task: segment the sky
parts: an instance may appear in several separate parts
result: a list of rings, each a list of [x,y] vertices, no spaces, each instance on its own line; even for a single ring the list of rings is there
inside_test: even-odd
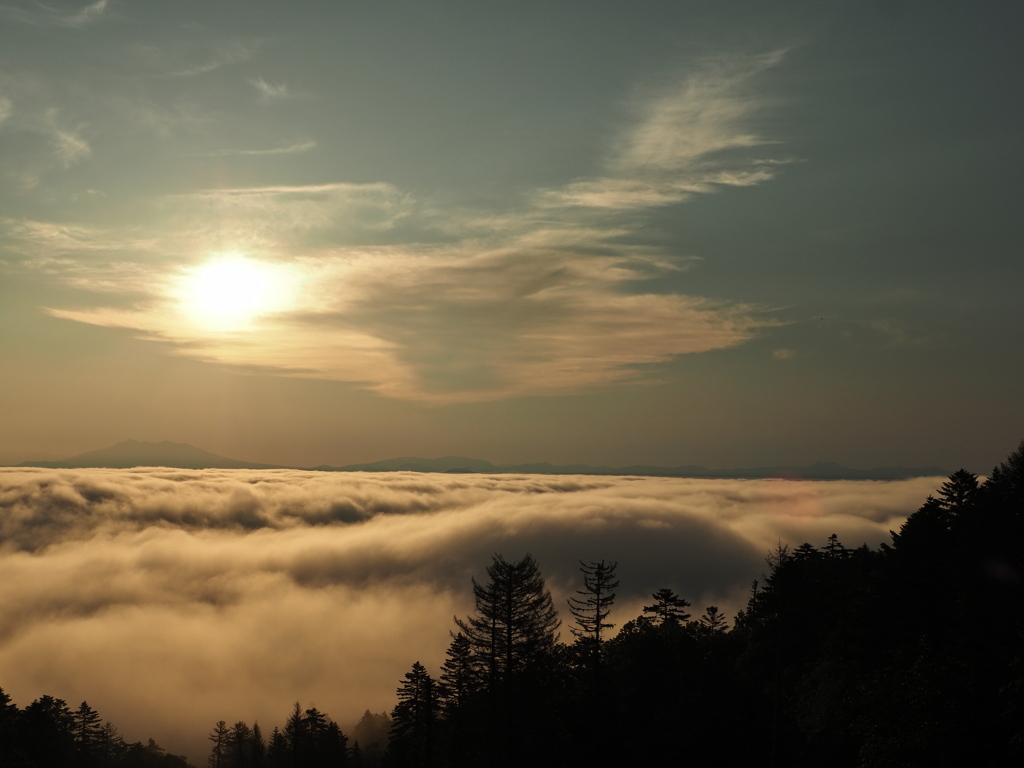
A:
[[[63,458],[127,439],[184,442],[233,458],[293,466],[366,462],[398,456],[466,455],[499,463],[694,464],[720,468],[836,461],[853,467],[934,465],[986,472],[1024,437],[1022,194],[1021,7],[1013,3],[895,0],[816,2],[476,2],[63,1],[0,0],[0,464]]]
[[[579,561],[614,561],[619,582],[610,619],[617,627],[641,614],[656,590],[668,587],[690,602],[694,619],[715,604],[731,624],[757,579],[767,571],[765,557],[780,544],[823,546],[832,532],[847,547],[882,544],[944,479],[934,477],[900,481],[810,481],[395,473],[330,473],[293,470],[65,470],[0,468],[0,582],[8,586],[0,594],[0,685],[21,708],[47,693],[76,708],[84,700],[129,741],[150,739],[202,766],[210,751],[207,736],[217,721],[259,723],[266,734],[283,723],[296,699],[327,713],[348,732],[366,709],[391,712],[398,683],[417,659],[437,676],[456,623],[472,613],[472,577],[482,580],[495,552],[514,561],[532,552],[562,615],[561,639],[569,643],[567,599],[582,587]]]

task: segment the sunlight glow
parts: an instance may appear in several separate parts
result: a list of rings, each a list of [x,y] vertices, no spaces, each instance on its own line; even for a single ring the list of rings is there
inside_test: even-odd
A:
[[[222,331],[250,330],[259,317],[289,309],[294,303],[294,278],[284,266],[256,260],[235,252],[217,254],[209,261],[185,271],[174,292],[184,313],[191,319],[208,329]]]

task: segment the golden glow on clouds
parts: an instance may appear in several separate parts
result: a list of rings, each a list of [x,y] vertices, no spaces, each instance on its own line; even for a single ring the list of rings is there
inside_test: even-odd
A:
[[[252,259],[238,253],[223,253],[199,266],[186,270],[179,280],[174,291],[184,313],[203,327],[211,330],[236,331],[249,329],[261,317],[290,309],[294,305],[295,280],[285,267]]]
[[[846,546],[878,545],[943,479],[921,478],[897,482],[738,480],[517,475],[317,472],[293,470],[51,469],[0,468],[0,665],[3,687],[21,707],[46,693],[77,703],[85,699],[132,740],[153,737],[170,752],[186,752],[198,766],[211,747],[205,736],[219,719],[281,725],[292,702],[313,703],[347,728],[368,708],[378,712],[393,707],[395,686],[417,657],[436,671],[450,638],[453,614],[466,615],[472,604],[471,576],[480,577],[495,551],[515,558],[534,552],[559,607],[579,586],[578,559],[618,560],[622,585],[610,619],[618,626],[637,615],[655,588],[672,587],[700,609],[715,603],[731,619],[764,568],[763,556],[779,542],[823,544],[833,531]]]
[[[155,230],[149,247],[135,230],[124,235],[140,253],[103,266],[95,259],[72,273],[62,256],[70,249],[92,254],[102,249],[123,254],[132,248],[112,246],[110,234],[15,221],[8,226],[24,250],[80,287],[101,286],[106,294],[124,293],[148,297],[84,308],[49,308],[52,316],[103,326],[136,329],[147,339],[168,343],[176,353],[213,362],[351,383],[389,397],[437,403],[476,402],[513,397],[562,395],[658,376],[653,367],[679,356],[738,346],[780,323],[760,307],[685,293],[685,289],[652,291],[649,286],[694,264],[699,254],[673,253],[637,243],[647,225],[646,212],[722,189],[762,184],[775,175],[773,162],[736,154],[771,142],[751,132],[748,120],[767,104],[750,79],[780,60],[781,53],[698,67],[638,99],[635,124],[616,142],[597,175],[566,180],[561,186],[535,190],[499,213],[452,207],[383,182],[223,187],[163,197],[161,219],[172,224]],[[137,274],[155,275],[144,262],[192,252],[196,244],[229,243],[235,251],[220,253],[201,265],[154,276],[149,286],[138,286]],[[249,254],[275,254],[273,263]]]

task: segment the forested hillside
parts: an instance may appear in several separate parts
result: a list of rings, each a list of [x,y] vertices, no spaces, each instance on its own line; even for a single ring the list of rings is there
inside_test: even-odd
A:
[[[473,582],[475,611],[454,621],[446,659],[418,659],[400,682],[391,716],[367,714],[348,736],[325,714],[296,704],[284,724],[265,735],[257,724],[219,722],[212,727],[209,765],[215,768],[301,768],[327,766],[629,766],[649,764],[807,766],[997,766],[1017,764],[1024,751],[1024,442],[982,483],[966,470],[956,471],[880,549],[848,548],[833,535],[825,542],[779,547],[768,556],[764,574],[753,574],[748,604],[730,624],[715,606],[696,607],[670,589],[657,590],[641,614],[617,627],[610,620],[619,581],[629,577],[609,561],[581,563],[580,590],[567,607],[572,624],[563,628],[535,558],[508,560],[497,554],[482,580]],[[76,711],[46,695],[20,710],[0,690],[0,764],[14,768],[186,765],[152,743],[127,745],[84,701]],[[435,679],[421,661],[441,671]]]

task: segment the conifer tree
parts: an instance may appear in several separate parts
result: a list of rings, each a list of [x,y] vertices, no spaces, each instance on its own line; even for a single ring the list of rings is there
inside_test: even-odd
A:
[[[392,724],[388,750],[398,764],[412,768],[427,768],[435,764],[435,738],[440,710],[440,698],[437,684],[417,660],[397,689],[398,703],[392,712]]]
[[[446,659],[442,666],[440,681],[441,685],[440,689],[445,715],[449,717],[459,710],[466,704],[469,697],[477,688],[477,677],[473,662],[473,651],[470,641],[463,633],[453,633],[453,638],[446,653]]]
[[[287,738],[276,725],[271,734],[271,737],[267,749],[267,763],[272,768],[287,768],[290,764],[290,749]]]
[[[469,641],[479,668],[491,686],[516,675],[550,654],[554,647],[560,622],[536,560],[528,553],[522,560],[510,563],[500,555],[495,555],[492,565],[487,568],[488,582],[483,585],[472,579],[477,612],[465,621],[455,618],[456,624]]]
[[[649,614],[654,622],[660,625],[672,623],[681,624],[690,618],[690,614],[685,611],[691,604],[676,594],[670,589],[662,588],[651,595],[657,602],[643,608],[644,614]]]
[[[699,625],[703,634],[707,636],[714,636],[725,632],[728,627],[726,619],[720,612],[717,606],[712,605],[707,607],[704,614],[698,620]]]
[[[213,744],[208,762],[209,768],[227,768],[230,751],[230,731],[225,721],[221,720],[216,723],[208,738]]]
[[[613,628],[614,624],[605,621],[616,596],[614,590],[619,586],[619,582],[615,577],[616,562],[601,561],[588,563],[580,562],[580,567],[584,580],[584,589],[576,591],[583,599],[570,597],[568,603],[576,625],[569,629],[576,638],[590,640],[598,649],[601,643],[603,630]]]
[[[255,768],[263,768],[266,763],[266,744],[260,727],[258,722],[253,725],[251,733],[249,754],[250,758],[250,764]]]
[[[244,721],[237,721],[228,733],[227,756],[227,765],[231,768],[251,768],[252,731]]]

